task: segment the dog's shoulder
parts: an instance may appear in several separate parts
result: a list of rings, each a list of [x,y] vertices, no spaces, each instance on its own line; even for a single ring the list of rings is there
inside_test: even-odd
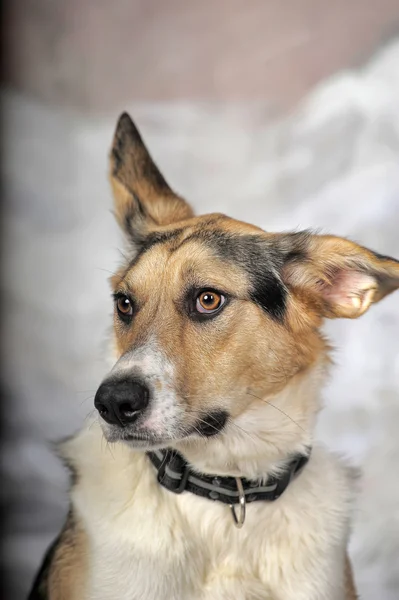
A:
[[[60,533],[48,549],[33,583],[28,599],[29,600],[56,600],[67,597],[73,600],[80,598],[84,584],[86,569],[86,555],[87,557],[85,535],[72,508],[70,508],[64,525]]]
[[[28,597],[28,600],[47,600],[50,598],[49,591],[49,576],[52,566],[54,557],[58,547],[62,542],[62,532],[61,532],[46,551],[44,558],[38,572],[35,577],[31,590]]]

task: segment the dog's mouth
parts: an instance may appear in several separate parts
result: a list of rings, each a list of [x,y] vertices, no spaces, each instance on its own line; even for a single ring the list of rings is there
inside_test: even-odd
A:
[[[208,413],[206,413],[196,420],[194,424],[183,426],[177,426],[175,431],[162,432],[140,427],[139,423],[137,427],[122,427],[111,425],[104,426],[104,434],[108,442],[112,443],[121,442],[127,443],[130,446],[143,449],[164,448],[174,442],[180,441],[189,438],[195,438],[204,439],[213,437],[219,434],[226,426],[229,416],[227,412],[223,410],[215,410]]]
[[[104,435],[108,442],[113,443],[121,442],[135,448],[147,449],[154,448],[162,448],[166,447],[170,444],[171,440],[168,436],[160,436],[152,432],[146,431],[128,431],[124,429],[115,427],[106,427],[104,430]]]

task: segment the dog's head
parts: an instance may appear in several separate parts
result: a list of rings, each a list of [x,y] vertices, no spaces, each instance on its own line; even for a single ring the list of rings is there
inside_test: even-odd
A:
[[[117,362],[98,390],[95,403],[104,421],[104,431],[109,440],[126,440],[136,447],[189,446],[201,447],[204,441],[225,436],[251,444],[258,437],[276,447],[279,436],[304,442],[316,409],[315,398],[319,379],[328,361],[326,343],[318,330],[324,317],[358,318],[374,303],[399,287],[399,262],[372,252],[345,239],[306,232],[270,233],[219,214],[195,217],[189,205],[171,190],[153,162],[137,130],[128,115],[123,114],[118,122],[111,154],[111,176],[117,220],[129,239],[133,249],[131,259],[112,280],[115,303],[114,326]]]

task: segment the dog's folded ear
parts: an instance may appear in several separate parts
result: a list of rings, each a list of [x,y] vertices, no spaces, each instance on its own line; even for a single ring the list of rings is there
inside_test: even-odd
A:
[[[297,290],[303,299],[304,294],[313,301],[323,317],[334,318],[358,318],[373,304],[399,288],[399,261],[387,256],[380,255],[343,238],[325,235],[314,235],[306,233],[292,234],[291,243],[282,273],[286,285],[294,291]]]
[[[117,123],[110,155],[110,176],[115,206],[115,213],[118,223],[131,240],[136,244],[140,244],[148,233],[159,228],[194,216],[192,210],[186,202],[172,191],[152,159],[136,127],[128,114],[123,112]]]

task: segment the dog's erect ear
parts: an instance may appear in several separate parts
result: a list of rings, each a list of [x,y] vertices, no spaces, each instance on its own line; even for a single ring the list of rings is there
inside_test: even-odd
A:
[[[149,232],[161,227],[192,217],[193,213],[188,204],[171,190],[149,154],[136,127],[128,114],[124,112],[120,117],[117,124],[110,156],[110,178],[113,191],[116,217],[118,222],[124,231],[135,243],[139,243]]]
[[[372,303],[377,302],[399,288],[399,260],[377,254],[350,241],[339,237],[298,233],[291,236],[292,245],[283,268],[283,278],[288,287],[312,298],[320,310],[322,316],[330,318],[356,318],[365,313]]]

